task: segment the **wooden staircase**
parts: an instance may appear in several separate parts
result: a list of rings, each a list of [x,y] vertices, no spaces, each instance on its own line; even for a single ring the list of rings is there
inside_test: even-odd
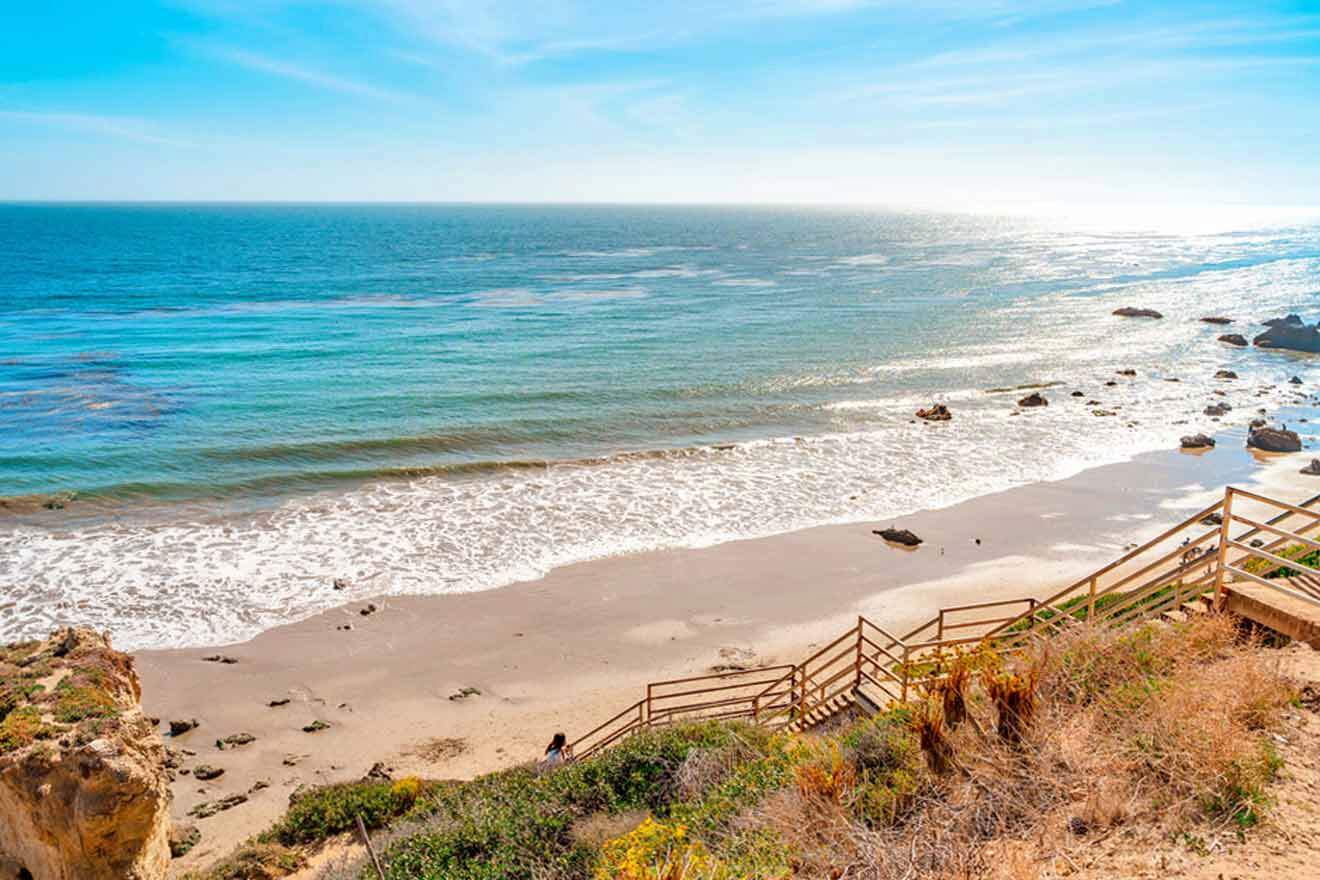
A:
[[[1117,627],[1145,619],[1167,626],[1184,624],[1195,616],[1227,610],[1320,648],[1320,571],[1294,558],[1303,550],[1320,550],[1320,541],[1311,536],[1320,528],[1319,494],[1294,505],[1229,486],[1222,499],[1045,599],[1031,597],[942,608],[934,617],[899,637],[861,615],[853,627],[800,663],[719,673],[647,684],[645,697],[571,743],[571,754],[583,759],[643,728],[704,719],[741,719],[772,728],[803,733],[844,717],[879,713],[892,704],[907,702],[917,684],[942,677],[949,652],[984,644],[1002,653],[1020,650],[1033,639],[1083,625]]]

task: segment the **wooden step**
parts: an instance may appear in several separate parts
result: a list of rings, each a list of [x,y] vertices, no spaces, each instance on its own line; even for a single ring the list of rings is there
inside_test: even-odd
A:
[[[873,700],[874,699],[859,687],[853,690],[852,693],[856,705],[864,711],[867,715],[872,716],[880,714],[883,708]]]
[[[1320,649],[1320,602],[1287,594],[1267,586],[1247,582],[1226,585],[1227,609],[1231,612],[1247,618],[1294,639],[1306,642],[1314,648]]]
[[[1211,610],[1209,605],[1204,599],[1193,599],[1182,604],[1180,609],[1189,615],[1198,615],[1207,613]]]
[[[1187,622],[1188,618],[1187,614],[1180,610],[1172,609],[1163,612],[1162,616],[1165,620],[1176,623],[1183,623]]]

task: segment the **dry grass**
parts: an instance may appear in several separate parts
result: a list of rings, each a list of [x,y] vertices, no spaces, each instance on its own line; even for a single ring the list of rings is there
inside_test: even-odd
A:
[[[911,728],[925,755],[930,774],[914,788],[909,808],[887,820],[856,809],[870,795],[856,790],[853,810],[838,793],[845,769],[813,763],[798,772],[797,785],[762,802],[745,820],[756,827],[773,830],[795,852],[794,876],[886,880],[926,878],[1029,878],[1068,872],[1072,853],[1126,824],[1177,834],[1198,827],[1250,826],[1268,806],[1267,784],[1277,766],[1265,735],[1295,693],[1267,652],[1241,638],[1231,619],[1208,616],[1173,630],[1149,626],[1118,633],[1081,628],[1039,643],[1000,669],[983,669],[977,689],[970,680],[929,690],[927,702],[912,712]],[[960,700],[969,723],[950,729],[944,712],[951,699]]]

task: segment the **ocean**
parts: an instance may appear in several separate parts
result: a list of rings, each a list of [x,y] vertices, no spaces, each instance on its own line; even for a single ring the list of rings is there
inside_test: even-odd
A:
[[[1277,413],[1320,379],[1311,359],[1217,343],[1225,330],[1253,336],[1257,321],[1296,310],[1312,320],[1320,286],[1320,225],[1203,234],[1139,233],[1035,220],[836,209],[594,206],[0,205],[0,641],[39,635],[60,621],[108,627],[126,648],[214,644],[237,640],[358,597],[494,589],[575,561],[658,548],[703,546],[819,525],[891,518],[1174,446],[1180,434],[1242,425],[1261,408]],[[914,411],[940,401],[955,413],[948,423],[914,422]],[[1162,321],[1112,317],[1120,305],[1158,308]],[[1022,411],[1014,403],[1037,384],[1050,405]],[[1217,424],[1201,410],[1227,398],[1236,409]],[[1228,329],[1197,320],[1215,313],[1237,319]],[[1219,368],[1240,374],[1231,387],[1213,377]]]

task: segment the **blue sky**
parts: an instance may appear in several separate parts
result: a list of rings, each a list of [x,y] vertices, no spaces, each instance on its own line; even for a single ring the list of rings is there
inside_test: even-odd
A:
[[[634,2],[427,0],[80,2],[6,3],[0,14],[0,199],[156,199],[857,202],[952,208],[1053,204],[1320,205],[1320,3],[1126,3],[1085,0]]]

